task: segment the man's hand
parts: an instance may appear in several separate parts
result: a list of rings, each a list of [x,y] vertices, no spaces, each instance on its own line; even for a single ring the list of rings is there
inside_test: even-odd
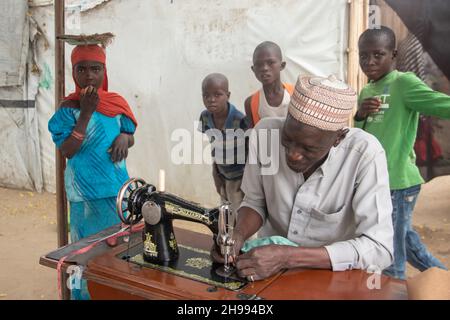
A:
[[[237,257],[236,264],[237,272],[240,277],[246,278],[252,281],[264,279],[277,273],[286,268],[286,246],[280,245],[267,245],[265,246],[257,247]]]
[[[359,107],[355,117],[357,119],[365,119],[371,114],[379,111],[381,104],[381,100],[377,97],[371,97],[363,100]]]
[[[129,140],[129,135],[124,133],[120,133],[117,137],[111,146],[110,150],[111,156],[111,160],[114,162],[119,162],[126,158],[128,154]]]
[[[91,86],[89,86],[81,90],[80,99],[80,110],[81,114],[90,118],[91,115],[96,111],[99,100],[99,98],[96,87]]]

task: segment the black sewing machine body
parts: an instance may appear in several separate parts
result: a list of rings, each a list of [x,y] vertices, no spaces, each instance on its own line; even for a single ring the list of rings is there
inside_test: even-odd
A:
[[[145,267],[149,267],[205,282],[217,286],[221,286],[233,290],[241,288],[246,284],[245,280],[240,278],[235,274],[235,270],[229,262],[229,258],[234,254],[234,242],[232,235],[235,219],[230,206],[227,202],[216,208],[208,209],[169,193],[156,190],[155,186],[148,184],[143,179],[131,178],[124,184],[119,192],[116,204],[117,213],[123,223],[130,225],[136,224],[143,218],[145,223],[142,235],[143,245],[141,254],[135,251],[139,248],[133,248],[133,256],[129,256],[128,249],[126,254],[127,260]],[[219,265],[211,260],[209,253],[198,249],[182,246],[182,252],[180,253],[173,227],[173,219],[178,219],[200,223],[208,227],[213,234],[213,241],[218,245],[225,260],[224,264]]]
[[[179,252],[177,243],[173,228],[173,220],[178,219],[200,223],[208,227],[213,234],[215,244],[219,230],[219,216],[220,212],[219,207],[208,209],[169,193],[156,191],[156,187],[140,179],[130,179],[120,190],[117,200],[117,209],[120,219],[127,224],[131,224],[139,222],[144,217],[145,224],[143,235],[144,253],[143,251],[144,260],[148,262],[162,264],[169,263],[177,259]]]
[[[177,219],[201,223],[207,226],[212,232],[215,240],[218,230],[218,219],[219,209],[216,208],[208,210],[178,197],[172,194],[163,192],[146,192],[138,196],[134,204],[135,212],[143,216],[145,223],[143,235],[144,253],[143,251],[144,259],[148,262],[154,262],[162,264],[171,262],[177,259],[179,253],[178,246],[173,229],[173,220]]]

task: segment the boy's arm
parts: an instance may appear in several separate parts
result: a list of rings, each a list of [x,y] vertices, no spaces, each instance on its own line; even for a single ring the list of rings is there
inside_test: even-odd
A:
[[[254,126],[252,113],[251,106],[251,96],[249,96],[245,101],[244,106],[245,108],[245,112],[248,119],[249,125],[250,125],[249,128],[253,128]]]
[[[126,134],[128,138],[128,148],[131,148],[134,144],[135,140],[134,139],[134,135],[132,134]]]
[[[70,159],[77,153],[81,146],[83,141],[84,136],[86,133],[87,126],[90,120],[91,115],[84,115],[82,112],[79,117],[73,130],[77,133],[83,136],[83,138],[75,138],[72,134],[64,141],[60,147],[61,152],[64,157]]]
[[[373,97],[365,98],[362,102],[358,103],[358,108],[356,114],[355,112],[354,120],[358,122],[363,121],[371,114],[379,111],[380,105],[381,105],[381,101],[377,98]]]
[[[120,133],[116,138],[113,143],[110,149],[111,156],[111,160],[114,162],[119,162],[128,157],[128,150],[134,143],[134,138],[132,134],[126,133]]]
[[[398,79],[399,83],[399,88],[403,95],[405,106],[410,109],[421,113],[425,115],[434,116],[442,118],[450,119],[450,96],[433,90],[412,73],[409,73]]]
[[[91,117],[96,110],[99,102],[99,98],[98,94],[97,89],[91,86],[88,86],[85,92],[81,94],[79,102],[80,113],[74,128],[71,134],[61,146],[60,149],[63,155],[64,156],[70,159],[77,153],[81,146],[85,136],[87,127]],[[70,106],[78,103],[71,101],[67,101],[66,104]]]
[[[221,176],[218,170],[216,162],[213,162],[212,167],[212,174],[215,185],[216,190],[219,195],[221,195],[221,189],[225,182]]]
[[[77,120],[71,111],[79,107],[78,102],[70,101],[71,100],[62,102],[59,110],[55,114],[49,121],[49,130],[52,134],[52,138],[64,157],[70,159],[76,154],[82,145],[88,124],[92,115],[92,113],[80,108],[81,111]]]
[[[366,93],[365,94],[366,87],[364,87],[358,96],[357,105],[357,110],[353,118],[355,122],[355,127],[362,128],[366,119],[371,113],[378,112],[380,107],[381,103],[379,99],[374,97],[368,97]]]
[[[126,158],[127,158],[128,154],[128,149],[134,145],[134,135],[136,128],[135,124],[133,123],[131,119],[124,115],[120,119],[120,134],[116,138],[112,144],[110,150],[111,155],[111,159],[113,162],[117,162],[121,161]]]

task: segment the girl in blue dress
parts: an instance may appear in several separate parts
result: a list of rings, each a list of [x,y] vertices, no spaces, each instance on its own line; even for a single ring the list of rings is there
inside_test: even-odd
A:
[[[76,91],[65,98],[60,108],[49,121],[48,128],[56,145],[68,160],[65,172],[65,188],[70,207],[70,236],[71,242],[75,242],[120,222],[116,212],[116,199],[119,189],[129,177],[127,171],[125,160],[129,149],[134,143],[133,135],[136,129],[137,123],[131,109],[125,99],[119,95],[108,91],[105,49],[97,45],[79,45],[74,48],[71,58]],[[82,290],[72,290],[72,299],[89,299],[86,282],[82,281]]]

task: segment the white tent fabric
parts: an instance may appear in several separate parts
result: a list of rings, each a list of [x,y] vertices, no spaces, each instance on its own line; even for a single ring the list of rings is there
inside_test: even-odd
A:
[[[28,7],[26,1],[8,0],[1,1],[0,22],[0,51],[0,87],[11,86],[19,86],[23,84],[23,77],[25,73],[26,62],[28,51],[28,25],[26,15]]]
[[[299,74],[327,75],[333,73],[345,80],[346,64],[348,5],[346,0],[327,1],[323,0],[243,0],[213,1],[208,0],[158,1],[126,0],[91,1],[99,6],[88,6],[88,0],[80,1],[73,0],[69,4],[73,7],[83,3],[89,10],[69,14],[67,19],[73,19],[72,14],[78,14],[79,24],[69,24],[74,30],[67,29],[66,33],[88,33],[113,32],[116,36],[114,43],[107,48],[107,65],[111,91],[119,92],[127,99],[134,111],[139,123],[135,138],[136,144],[130,151],[127,163],[131,176],[141,177],[153,184],[157,184],[159,169],[166,170],[166,190],[191,200],[207,205],[217,205],[219,199],[212,181],[207,141],[195,145],[201,154],[194,154],[194,135],[198,135],[195,124],[203,108],[201,96],[201,81],[208,73],[221,72],[227,76],[230,82],[231,100],[242,112],[245,98],[260,87],[251,70],[253,49],[262,41],[269,40],[276,42],[281,46],[287,66],[282,73],[282,80],[294,83]],[[35,100],[39,118],[40,156],[45,190],[54,191],[54,147],[46,128],[48,119],[54,112],[54,84],[40,86]],[[45,51],[41,42],[37,47],[39,67],[46,72],[42,72],[40,83],[47,83],[54,78],[53,61],[53,6],[39,6],[39,0],[35,0],[36,7],[31,8],[31,14],[48,36],[51,48]],[[191,163],[177,164],[172,157],[180,144],[179,133],[191,136]],[[70,54],[72,47],[66,45],[66,94],[74,89],[71,77]],[[0,185],[6,182],[0,174]],[[0,155],[6,151],[0,149]]]
[[[39,78],[36,72],[33,68],[32,53],[29,49],[29,45],[36,35],[34,25],[30,25],[27,16],[28,5],[26,1],[5,0],[1,3],[0,22],[2,32],[0,36],[0,148],[0,184],[7,187],[31,189],[41,191],[43,187],[42,170],[40,152],[40,143],[38,131],[38,119],[34,100],[36,95]],[[16,23],[21,21],[18,28]]]

